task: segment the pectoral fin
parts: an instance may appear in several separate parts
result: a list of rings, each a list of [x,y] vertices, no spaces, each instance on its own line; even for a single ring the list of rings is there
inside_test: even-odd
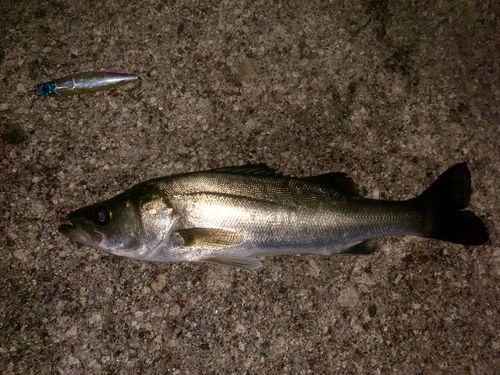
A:
[[[246,269],[256,269],[262,266],[262,263],[258,260],[254,258],[240,257],[241,258],[235,257],[217,257],[205,259],[202,261],[207,262],[214,263],[226,266],[241,268]]]
[[[186,229],[178,230],[177,233],[182,239],[184,246],[188,247],[203,248],[220,248],[236,246],[243,242],[243,238],[240,234],[226,230],[210,228],[193,228],[191,229]]]

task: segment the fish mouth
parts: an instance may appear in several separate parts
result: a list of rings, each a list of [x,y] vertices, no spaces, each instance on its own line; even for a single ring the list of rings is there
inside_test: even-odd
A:
[[[58,227],[58,231],[69,239],[93,248],[100,249],[100,247],[94,242],[89,234],[83,230],[72,225],[67,224],[63,224]]]

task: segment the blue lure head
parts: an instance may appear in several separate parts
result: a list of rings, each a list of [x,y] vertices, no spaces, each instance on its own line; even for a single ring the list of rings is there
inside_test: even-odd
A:
[[[35,93],[44,97],[44,98],[48,96],[55,95],[58,93],[55,91],[56,85],[54,84],[48,83],[44,83],[35,86]]]

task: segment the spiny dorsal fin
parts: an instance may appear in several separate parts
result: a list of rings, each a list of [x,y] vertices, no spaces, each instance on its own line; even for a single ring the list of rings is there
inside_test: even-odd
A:
[[[339,172],[333,172],[316,176],[307,177],[301,178],[303,180],[315,183],[328,188],[340,190],[354,196],[360,196],[358,189],[355,183],[347,174]],[[210,172],[253,175],[256,176],[283,178],[291,178],[282,175],[263,163],[258,164],[253,164],[231,167],[227,167],[210,170]]]
[[[304,180],[318,184],[325,187],[340,190],[346,193],[356,196],[360,196],[358,189],[356,185],[352,179],[347,174],[339,172],[334,172],[315,176],[302,178]]]
[[[376,251],[376,245],[374,241],[368,240],[357,244],[339,253],[339,255],[369,255]]]
[[[236,246],[243,242],[243,238],[240,234],[226,230],[210,228],[194,228],[190,229],[182,229],[177,231],[177,233],[182,239],[185,246],[195,248],[220,248]]]
[[[244,257],[217,257],[211,258],[201,260],[204,262],[214,263],[226,266],[241,268],[246,269],[256,269],[262,266],[262,263],[258,260],[254,258]]]
[[[251,164],[240,166],[226,167],[210,170],[210,172],[215,172],[237,174],[243,174],[259,176],[272,177],[282,177],[282,175],[275,170],[269,167],[263,163],[257,164]]]

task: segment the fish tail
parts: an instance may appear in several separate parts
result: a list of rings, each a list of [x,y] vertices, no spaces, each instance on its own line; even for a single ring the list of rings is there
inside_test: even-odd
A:
[[[426,237],[460,244],[467,245],[481,245],[488,241],[489,236],[486,227],[481,219],[475,215],[472,211],[465,210],[469,204],[471,192],[471,179],[470,172],[465,162],[451,167],[441,175],[437,179],[431,186],[418,197],[415,200],[418,205],[427,209],[427,223],[422,235]]]

